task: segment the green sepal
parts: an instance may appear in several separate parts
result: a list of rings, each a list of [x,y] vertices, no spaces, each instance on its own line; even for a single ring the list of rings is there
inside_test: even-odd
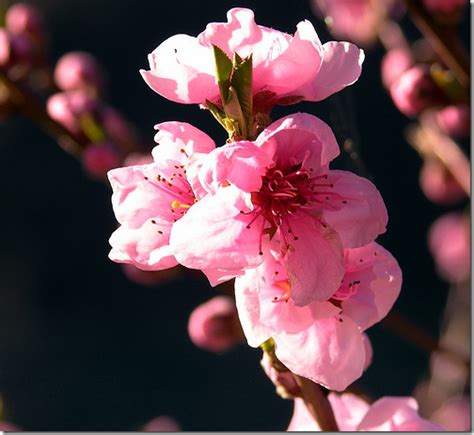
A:
[[[92,142],[90,143],[96,143],[104,141],[106,139],[106,135],[104,131],[100,125],[96,121],[92,115],[88,114],[84,114],[80,119],[79,122],[82,129],[87,138]]]
[[[211,102],[208,100],[206,100],[206,107],[211,113],[218,122],[225,128],[226,128],[225,120],[226,116],[225,112],[219,107],[215,104]]]
[[[238,139],[247,138],[247,122],[242,110],[241,104],[239,98],[237,91],[233,86],[230,86],[228,90],[229,92],[228,94],[229,96],[227,101],[223,102],[225,112],[228,118],[235,122],[236,131],[235,133],[240,137]],[[232,137],[231,133],[228,129],[229,133],[229,136]]]
[[[430,70],[431,77],[438,87],[454,102],[460,103],[461,102],[468,102],[469,98],[464,88],[458,81],[453,73],[449,70],[444,69],[444,68],[437,64],[433,64]]]
[[[234,71],[231,80],[231,86],[235,88],[238,97],[245,122],[245,129],[247,133],[249,131],[252,123],[253,113],[253,103],[252,80],[252,55],[251,55],[243,60],[239,57],[240,61],[239,64],[234,67]],[[237,55],[233,57],[236,58]]]
[[[220,95],[223,102],[228,99],[228,95],[231,75],[232,75],[233,65],[231,60],[224,51],[217,46],[213,45],[213,51],[215,62],[216,74]]]
[[[273,338],[270,338],[264,342],[260,345],[260,347],[264,352],[269,353],[273,353],[275,349],[275,344]]]

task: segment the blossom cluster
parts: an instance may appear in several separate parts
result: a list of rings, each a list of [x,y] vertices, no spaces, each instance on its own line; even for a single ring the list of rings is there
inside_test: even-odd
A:
[[[335,390],[343,390],[362,374],[367,359],[362,332],[385,316],[397,298],[401,285],[401,270],[392,255],[373,240],[386,229],[387,213],[381,195],[371,182],[350,172],[332,169],[329,164],[341,151],[330,127],[317,117],[306,113],[296,113],[273,122],[268,121],[274,104],[288,104],[303,100],[318,101],[354,82],[360,75],[364,54],[352,43],[332,41],[322,45],[310,21],[300,22],[293,36],[255,24],[252,10],[236,8],[228,11],[228,23],[211,23],[197,38],[178,34],[163,42],[149,57],[151,70],[141,72],[149,86],[163,96],[176,102],[201,105],[209,109],[229,132],[229,141],[220,147],[206,134],[188,123],[172,121],[158,124],[152,163],[116,169],[108,173],[113,190],[113,207],[120,226],[111,237],[111,260],[132,264],[143,270],[160,270],[181,264],[189,268],[202,270],[213,285],[235,278],[236,302],[241,323],[249,345],[257,347],[270,338],[274,340],[277,358],[291,371]]]

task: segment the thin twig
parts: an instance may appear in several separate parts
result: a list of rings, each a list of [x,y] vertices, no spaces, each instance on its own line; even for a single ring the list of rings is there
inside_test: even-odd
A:
[[[21,113],[34,121],[44,129],[48,134],[52,135],[67,152],[76,156],[80,155],[86,144],[81,143],[78,139],[73,136],[71,132],[62,125],[51,118],[44,107],[40,104],[32,94],[8,76],[8,73],[0,69],[0,82],[5,86],[8,91],[9,100],[17,109]]]
[[[316,421],[321,430],[330,432],[339,431],[339,429],[331,406],[321,387],[310,380],[294,374],[295,379],[302,392],[302,397],[309,411]]]
[[[422,117],[419,124],[409,126],[406,134],[408,142],[423,156],[432,157],[436,157],[444,166],[464,191],[469,198],[470,196],[470,162],[456,143],[446,135],[439,131],[429,115]]]
[[[404,0],[413,21],[426,38],[431,42],[433,48],[455,75],[459,82],[464,88],[468,89],[470,85],[470,72],[469,59],[457,40],[453,37],[452,28],[439,25],[423,4],[422,0]]]

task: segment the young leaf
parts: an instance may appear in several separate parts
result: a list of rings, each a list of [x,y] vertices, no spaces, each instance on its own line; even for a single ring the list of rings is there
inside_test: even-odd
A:
[[[228,100],[224,104],[224,108],[226,115],[237,123],[238,127],[238,135],[242,138],[247,138],[247,123],[241,107],[240,101],[236,89],[230,85]]]
[[[233,67],[232,62],[224,51],[217,46],[213,45],[213,50],[215,62],[216,70],[216,75],[221,98],[224,103],[228,98],[228,91],[230,83],[230,78],[232,73]]]

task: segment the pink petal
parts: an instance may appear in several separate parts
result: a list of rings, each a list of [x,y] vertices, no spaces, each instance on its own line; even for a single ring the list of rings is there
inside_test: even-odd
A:
[[[169,244],[170,223],[165,221],[161,221],[156,218],[154,222],[146,221],[141,228],[128,228],[125,226],[120,226],[112,235],[109,241],[112,247],[109,256],[110,259],[118,263],[123,263],[132,264],[138,268],[144,270],[160,270],[169,268],[178,264],[170,250]]]
[[[253,210],[249,195],[232,186],[221,188],[215,195],[206,196],[191,207],[187,213],[173,225],[170,243],[178,261],[187,267],[195,269],[216,269],[227,270],[235,276],[240,274],[243,269],[256,266],[262,262],[264,256],[259,254],[261,248],[260,244],[262,236],[261,227],[262,218],[257,219],[254,224],[247,228],[252,216],[247,214]]]
[[[357,431],[357,427],[371,406],[356,395],[348,393],[340,395],[335,393],[329,393],[328,399],[332,407],[338,427],[340,431]]]
[[[362,248],[345,250],[346,267],[347,271],[343,281],[348,282],[359,281],[360,283],[355,294],[342,302],[343,313],[351,318],[364,330],[376,323],[386,316],[394,304],[400,293],[402,282],[402,272],[395,258],[381,246],[374,242]]]
[[[168,99],[176,102],[188,104],[197,104],[204,103],[206,99],[212,100],[217,98],[219,94],[215,77],[214,62],[212,50],[199,44],[197,38],[186,35],[176,35],[167,39],[154,50],[149,56],[150,71],[142,70],[140,71],[146,83],[156,92]]]
[[[417,413],[418,405],[415,399],[411,397],[383,397],[372,404],[369,410],[358,426],[358,431],[403,431],[407,430],[424,431],[442,431],[443,429],[437,425],[421,418]]]
[[[334,317],[315,321],[311,327],[296,334],[281,333],[273,337],[276,344],[276,354],[280,361],[284,364],[294,373],[312,380],[330,389],[338,391],[343,390],[362,375],[365,361],[365,353],[361,334],[357,326],[350,318],[341,315]]]
[[[294,401],[294,409],[292,418],[286,431],[303,432],[317,432],[321,431],[320,427],[316,422],[314,418],[310,413],[307,408],[303,399],[297,398]]]
[[[284,117],[273,123],[262,132],[258,137],[255,143],[276,160],[278,159],[281,163],[290,166],[304,161],[304,167],[316,170],[321,166],[325,165],[338,156],[340,151],[335,137],[330,127],[324,122],[318,118],[312,115],[304,113],[298,113]]]
[[[308,83],[301,88],[294,91],[293,95],[302,95],[306,101],[320,101],[356,82],[361,73],[362,64],[365,58],[364,51],[360,49],[355,45],[348,42],[340,42],[332,41],[323,44],[323,62],[315,80]]]
[[[380,234],[385,232],[388,219],[387,211],[380,193],[372,183],[368,180],[346,171],[333,170],[328,173],[328,183],[332,183],[334,187],[328,195],[327,208],[323,212],[324,220],[339,234],[344,248],[354,248],[366,245],[371,242]]]
[[[291,287],[291,296],[296,306],[304,306],[316,300],[324,300],[330,298],[338,289],[344,275],[343,256],[342,247],[338,235],[328,227],[324,228],[305,215],[300,214],[292,217],[291,222],[293,233],[298,239],[289,241],[290,247],[283,260],[288,276]]]
[[[235,283],[235,294],[236,304],[241,325],[249,345],[252,347],[258,347],[264,342],[271,337],[272,332],[270,328],[261,321],[260,309],[259,286],[258,284],[259,276],[255,268],[246,271],[244,275],[236,278]]]
[[[262,176],[264,176],[268,167],[272,162],[271,158],[258,147],[251,142],[247,141],[228,143],[221,147],[216,149],[211,153],[202,161],[199,176],[201,184],[209,193],[215,193],[219,187],[231,184],[246,192],[258,191],[261,187],[262,183]]]
[[[161,158],[158,150],[169,148],[170,153],[174,153],[174,160],[183,162],[195,153],[209,153],[215,149],[215,143],[208,135],[192,125],[184,122],[171,121],[161,123],[156,125],[154,129],[158,130],[154,138],[156,143],[160,144],[160,147],[155,147],[153,154],[156,162],[160,162]]]
[[[255,82],[256,89],[264,89],[275,93],[279,95],[290,93],[294,94],[295,89],[302,86],[309,81],[314,80],[322,64],[323,52],[322,45],[316,32],[313,26],[308,20],[298,23],[295,35],[287,44],[277,44],[275,39],[269,39],[270,45],[266,51],[267,59],[262,68],[256,67],[254,72]],[[273,30],[268,30],[274,35],[281,32]],[[262,49],[267,48],[262,45]]]
[[[120,223],[125,224],[131,228],[138,228],[142,226],[145,221],[160,215],[160,211],[165,209],[168,214],[171,203],[174,199],[172,195],[158,188],[155,182],[150,180],[147,174],[150,172],[159,172],[154,164],[141,166],[133,166],[114,169],[108,172],[108,177],[113,190],[112,203],[116,218]]]

